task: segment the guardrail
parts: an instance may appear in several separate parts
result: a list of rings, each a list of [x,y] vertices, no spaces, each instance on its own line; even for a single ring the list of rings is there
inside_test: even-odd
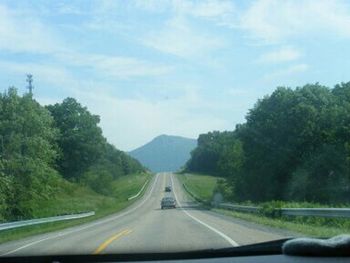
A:
[[[348,208],[281,208],[280,211],[281,211],[281,215],[290,216],[310,216],[321,217],[346,218],[350,218],[350,209]]]
[[[4,223],[0,224],[0,231],[5,230],[21,227],[26,226],[34,225],[38,224],[54,222],[68,220],[82,218],[91,216],[95,215],[95,214],[94,210],[90,212],[67,215],[57,216],[44,218],[25,220],[12,222]]]
[[[260,209],[259,207],[248,206],[238,205],[227,203],[220,203],[222,204],[218,204],[218,207],[231,210],[239,211],[243,212],[258,213]]]
[[[132,196],[127,199],[128,201],[138,197],[140,195],[147,184],[149,180],[147,180],[144,184],[141,189],[136,195]]]
[[[282,208],[278,209],[277,207],[276,211],[282,216],[301,216],[318,217],[341,218],[350,218],[350,208]],[[226,203],[222,203],[217,205],[217,207],[232,210],[239,211],[243,212],[258,213],[262,211],[262,207],[249,206],[245,206]]]

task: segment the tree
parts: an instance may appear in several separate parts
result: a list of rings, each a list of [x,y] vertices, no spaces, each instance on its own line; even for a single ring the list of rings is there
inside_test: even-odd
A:
[[[74,98],[67,98],[61,103],[54,104],[47,107],[51,113],[60,132],[60,136],[58,140],[58,144],[62,153],[58,162],[58,167],[64,177],[75,180],[80,176],[96,161],[100,158],[103,152],[106,141],[102,135],[102,131],[98,124],[100,120],[99,116],[91,114],[86,107],[81,106]]]
[[[107,195],[112,195],[112,190],[111,185],[112,181],[122,176],[134,173],[144,172],[144,169],[140,163],[136,160],[129,156],[123,152],[116,149],[112,144],[106,143],[102,154],[100,158],[90,166],[88,170],[84,173],[80,179],[81,183],[90,187],[95,191],[102,194]]]
[[[53,127],[54,122],[48,111],[42,107],[29,95],[19,96],[15,88],[9,88],[7,92],[0,94],[0,119],[1,151],[0,170],[1,191],[3,195],[0,194],[0,209],[4,218],[20,218],[31,217],[32,202],[39,198],[44,198],[50,196],[53,192],[48,187],[47,182],[57,179],[57,174],[52,165],[57,157],[57,148],[54,141],[57,139],[58,131]]]
[[[250,200],[260,202],[274,200],[299,200],[329,202],[348,202],[350,191],[350,100],[350,83],[344,83],[335,86],[333,90],[315,83],[293,89],[279,86],[272,94],[258,101],[246,116],[246,123],[237,126],[234,132],[200,134],[198,147],[194,150],[187,164],[187,169],[191,171],[204,171],[211,174],[225,176],[236,201],[243,201]]]

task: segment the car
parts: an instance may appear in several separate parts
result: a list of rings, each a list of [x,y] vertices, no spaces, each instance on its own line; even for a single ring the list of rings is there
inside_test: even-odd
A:
[[[165,192],[171,192],[172,191],[171,186],[166,186],[165,188]]]
[[[170,197],[164,197],[163,199],[162,197],[161,204],[161,209],[168,208],[176,208],[176,200],[174,198]]]

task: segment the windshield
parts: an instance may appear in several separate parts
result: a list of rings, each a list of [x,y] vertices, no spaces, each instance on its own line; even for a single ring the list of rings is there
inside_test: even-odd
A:
[[[0,3],[0,188],[0,256],[71,254],[99,254],[184,251],[233,247],[298,236],[329,237],[350,232],[350,3],[342,0],[326,1],[221,1],[217,0],[115,1],[4,1]]]

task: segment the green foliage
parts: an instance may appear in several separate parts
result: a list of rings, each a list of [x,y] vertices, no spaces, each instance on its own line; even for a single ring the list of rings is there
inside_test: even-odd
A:
[[[232,198],[232,188],[228,182],[224,179],[219,179],[216,181],[216,185],[213,191],[214,194],[217,193],[221,194],[223,198],[223,200],[230,200],[228,199]]]
[[[344,201],[348,201],[347,197],[349,184],[349,179],[346,175],[348,174],[348,169],[346,166],[346,154],[343,147],[331,145],[322,145],[315,151],[313,155],[305,159],[301,166],[297,171],[293,173],[287,194],[289,194],[292,200],[300,201],[307,200],[315,202],[317,201],[325,203],[338,203]]]
[[[219,209],[214,211],[216,211],[223,214],[248,221],[249,221],[263,225],[266,225],[275,228],[279,228],[283,230],[283,231],[288,230],[294,233],[298,233],[304,236],[325,237],[331,237],[342,234],[346,234],[350,233],[350,225],[348,219],[329,219],[325,220],[320,218],[313,218],[309,217],[299,218],[283,218],[277,217],[275,218],[262,216],[261,214],[255,214],[238,212]],[[327,220],[327,224],[323,223]]]
[[[53,116],[56,124],[60,131],[60,136],[58,140],[58,144],[62,153],[57,164],[59,169],[64,177],[72,181],[79,182],[90,187],[97,192],[106,195],[110,195],[112,190],[110,183],[115,179],[123,175],[140,172],[144,170],[140,163],[117,149],[106,141],[102,134],[102,131],[98,125],[100,116],[92,115],[85,107],[81,106],[74,98],[67,98],[62,103],[48,106],[48,108]]]
[[[128,201],[127,198],[136,194],[148,179],[149,181],[151,174],[142,174],[123,176],[112,182],[113,192],[112,196],[105,196],[97,193],[88,188],[60,179],[56,182],[58,186],[58,191],[56,195],[49,199],[43,199],[36,202],[33,208],[33,217],[37,218],[44,217],[76,213],[90,211],[95,211],[95,216],[79,219],[49,223],[2,231],[0,237],[0,243],[12,240],[18,239],[37,234],[61,229],[88,222],[119,211],[129,205],[136,199]]]
[[[39,203],[48,200],[54,200],[57,194],[61,193],[67,185],[62,184],[62,179],[58,171],[66,178],[73,182],[85,184],[95,191],[104,195],[113,195],[112,182],[121,176],[140,172],[144,170],[140,163],[106,142],[98,125],[99,117],[90,113],[86,108],[82,106],[73,98],[67,98],[60,104],[43,107],[33,99],[31,95],[27,94],[19,96],[15,88],[10,88],[5,92],[0,94],[0,221],[16,220],[30,218],[36,215]]]
[[[93,169],[93,170],[86,172],[81,179],[82,183],[87,186],[91,187],[95,192],[105,195],[110,195],[112,191],[111,184],[113,180],[113,178],[110,173],[106,170],[97,170]]]
[[[265,216],[276,218],[281,216],[281,209],[283,206],[283,202],[279,201],[271,201],[269,202],[263,203],[261,206],[261,210],[260,208],[259,213]]]
[[[60,136],[58,140],[58,144],[62,152],[62,154],[58,162],[58,167],[64,177],[71,179],[75,179],[87,170],[91,164],[98,160],[102,155],[105,139],[102,135],[102,131],[98,124],[100,120],[99,116],[91,114],[86,107],[81,106],[74,98],[66,98],[62,103],[48,106],[47,108],[51,113],[60,132]]]
[[[16,89],[11,88],[6,92],[0,95],[0,128],[1,158],[0,162],[1,192],[0,197],[1,203],[0,208],[2,220],[25,218],[31,217],[33,203],[40,198],[46,198],[52,194],[54,189],[49,186],[48,182],[56,180],[57,172],[51,167],[57,156],[57,147],[55,143],[58,134],[57,130],[54,126],[53,120],[48,111],[32,99],[30,95],[18,96]]]
[[[242,146],[240,141],[236,137],[235,132],[220,132],[216,131],[214,132],[210,132],[206,134],[201,134],[198,139],[198,146],[191,153],[191,158],[186,166],[188,171],[218,175],[225,177],[227,177],[238,172],[242,163]]]
[[[87,186],[89,186],[95,191],[102,194],[107,195],[112,195],[112,189],[111,182],[125,175],[139,173],[144,171],[144,169],[138,161],[125,154],[124,152],[118,150],[112,145],[107,143],[101,156],[95,163],[91,165],[85,173],[79,178],[79,182]]]
[[[191,159],[187,162],[187,170],[225,176],[234,200],[239,201],[251,200],[255,202],[262,202],[274,200],[288,200],[318,202],[330,204],[347,203],[350,199],[350,83],[343,83],[332,89],[316,84],[299,87],[294,90],[280,86],[271,94],[258,101],[246,116],[246,123],[237,126],[234,132],[216,132],[200,135],[198,141],[198,146],[192,153]]]

